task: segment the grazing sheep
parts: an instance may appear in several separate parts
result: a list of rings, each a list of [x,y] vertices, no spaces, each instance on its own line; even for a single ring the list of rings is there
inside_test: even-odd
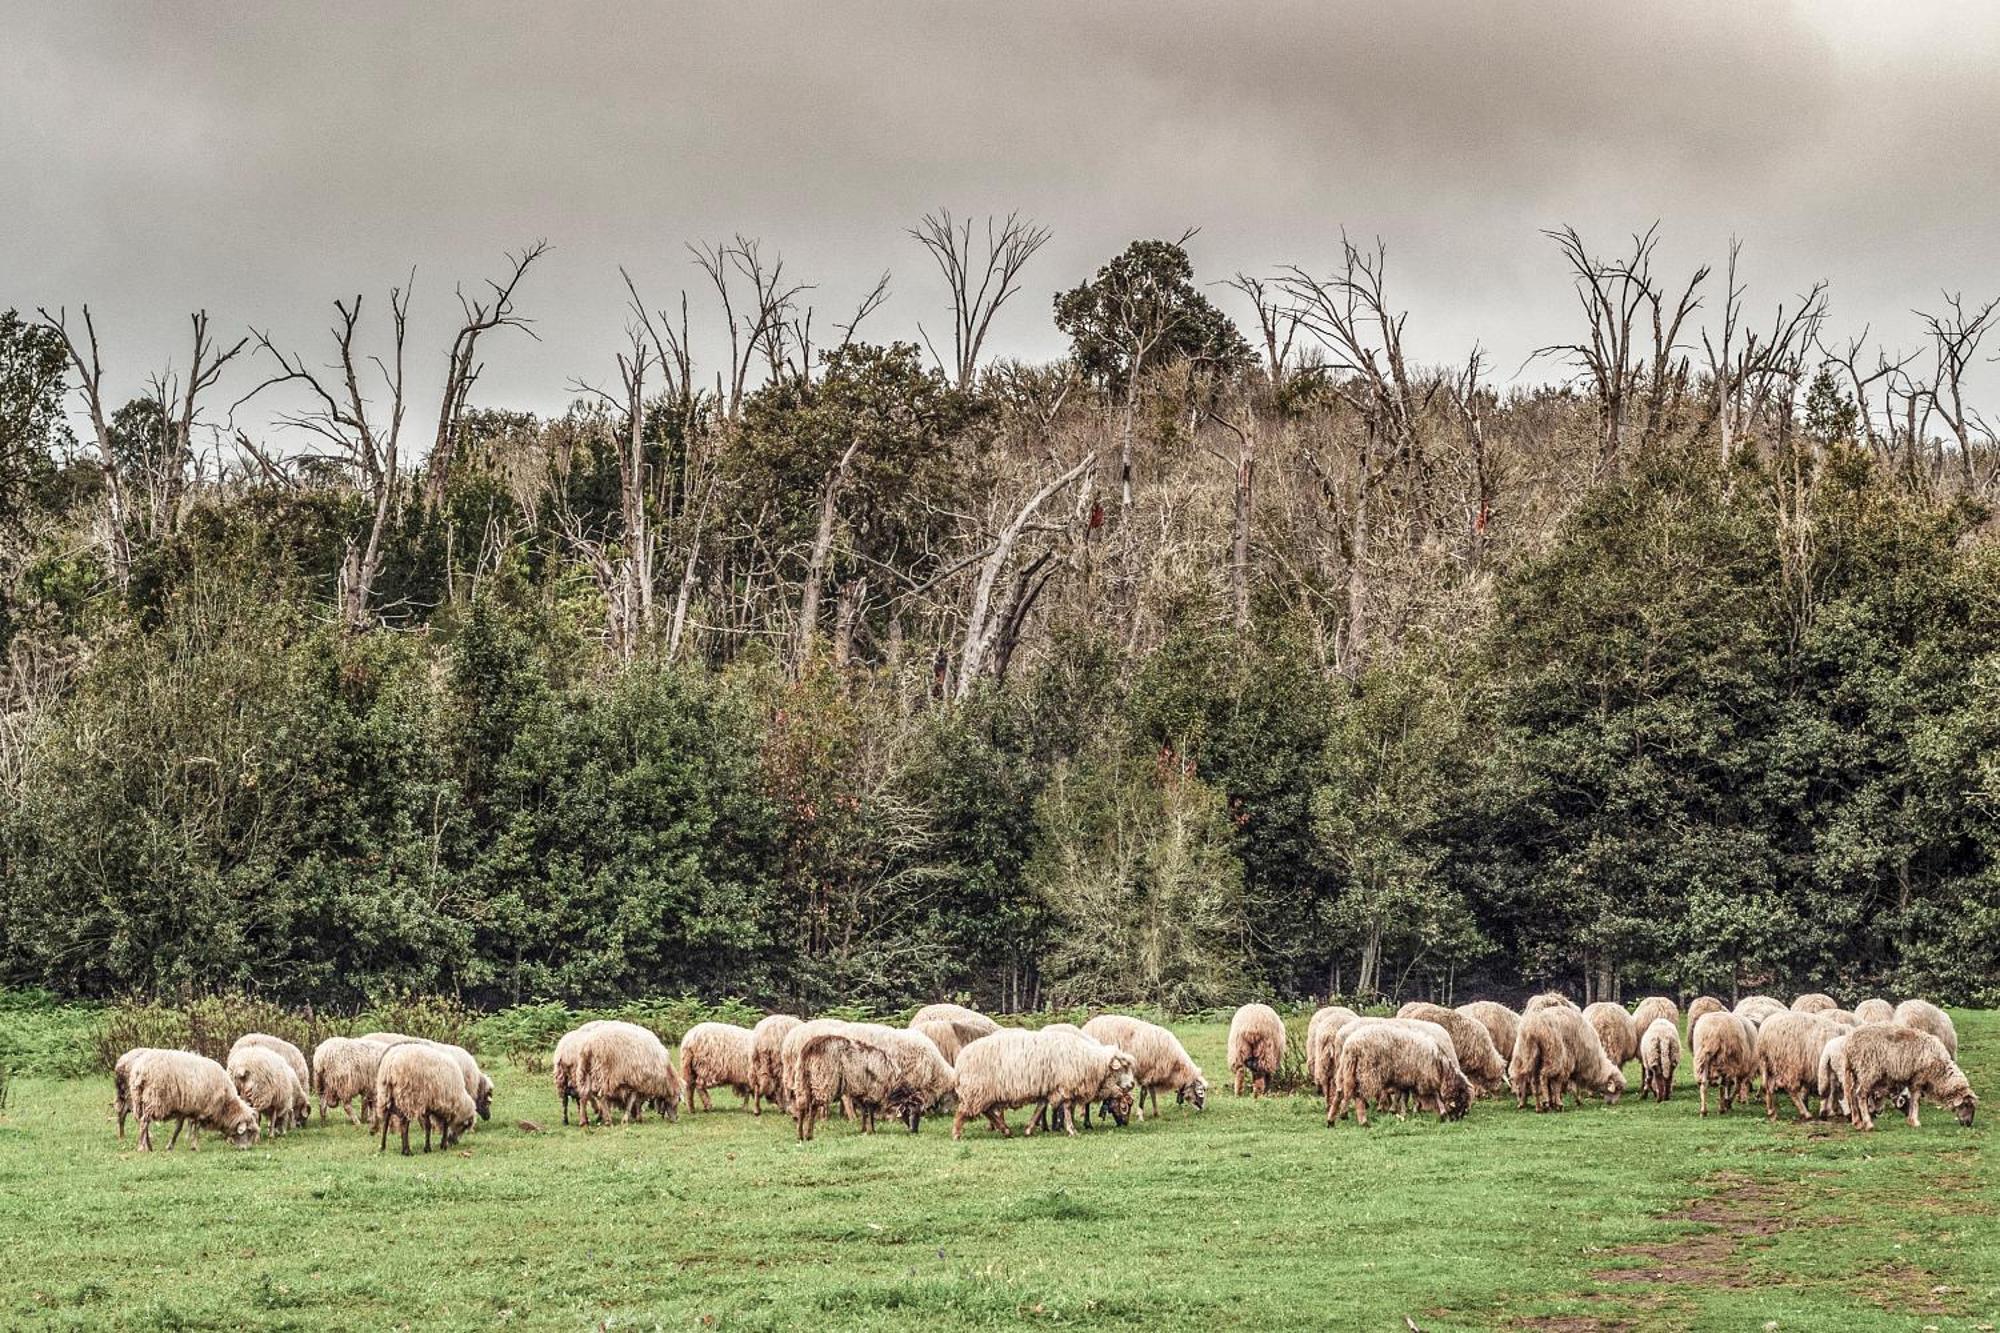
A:
[[[1809,992],[1795,996],[1790,1007],[1794,1012],[1809,1013],[1821,1013],[1838,1009],[1838,1003],[1831,997],[1823,993]]]
[[[139,1120],[138,1147],[143,1151],[152,1151],[151,1127],[155,1121],[172,1119],[176,1126],[167,1149],[172,1152],[184,1126],[189,1130],[191,1149],[197,1151],[199,1129],[206,1126],[224,1135],[238,1149],[251,1147],[258,1138],[258,1114],[239,1094],[223,1065],[192,1052],[152,1049],[126,1065],[129,1106]]]
[[[1494,1001],[1481,1000],[1458,1006],[1458,1011],[1475,1020],[1485,1027],[1494,1046],[1503,1061],[1511,1060],[1520,1022],[1520,1015],[1506,1006]]]
[[[131,1048],[121,1055],[114,1066],[114,1109],[116,1117],[118,1138],[122,1141],[125,1137],[126,1122],[133,1109],[132,1092],[132,1077],[138,1066],[146,1057],[166,1048],[141,1048]]]
[[[848,1032],[886,1051],[893,1067],[894,1087],[889,1103],[912,1132],[918,1132],[923,1114],[954,1095],[956,1073],[932,1039],[922,1031],[870,1023],[849,1024]]]
[[[1038,1103],[1085,1104],[1129,1097],[1135,1084],[1134,1057],[1115,1047],[1047,1031],[1003,1030],[969,1043],[961,1052],[956,1071],[958,1105],[953,1124],[953,1139],[960,1139],[967,1120],[981,1115],[1005,1137],[1011,1133],[1004,1116],[1007,1110]],[[1072,1136],[1077,1132],[1072,1121],[1065,1129]]]
[[[761,1103],[767,1099],[782,1110],[785,1106],[781,1053],[784,1037],[802,1022],[798,1017],[788,1014],[771,1014],[762,1019],[752,1028],[751,1083],[753,1115],[761,1115]]]
[[[1089,1127],[1090,1103],[1063,1099],[1052,1099],[1038,1108],[1028,1128],[1030,1134],[1050,1126],[1049,1115],[1054,1114],[1054,1126],[1073,1131],[1076,1116],[1081,1111],[1085,1126]],[[1093,1048],[1115,1051],[1120,1049],[1115,1044],[1101,1041],[1074,1024],[1059,1022],[1045,1025],[1039,1031],[1068,1039]],[[1134,1109],[1134,1098],[1131,1091],[1114,1091],[1102,1099],[1103,1113],[1121,1127],[1128,1125]],[[1134,1075],[1136,1088],[1136,1058],[1134,1058]]]
[[[1844,1028],[1852,1028],[1860,1025],[1860,1021],[1852,1011],[1835,1008],[1818,1012],[1816,1016],[1828,1021],[1834,1022]]]
[[[1845,1051],[1848,1032],[1842,1032],[1832,1037],[1822,1048],[1817,1077],[1817,1090],[1819,1098],[1818,1119],[1827,1120],[1836,1115],[1846,1116],[1848,1112],[1841,1089],[1847,1074]]]
[[[1309,1081],[1325,1096],[1330,1098],[1333,1070],[1331,1059],[1331,1038],[1334,1031],[1342,1025],[1359,1017],[1354,1010],[1342,1005],[1328,1005],[1317,1009],[1308,1021],[1306,1059]]]
[[[1821,1093],[1820,1072],[1825,1046],[1842,1032],[1842,1028],[1814,1011],[1796,1011],[1769,1017],[1757,1032],[1756,1051],[1768,1120],[1776,1120],[1776,1097],[1781,1091],[1790,1097],[1800,1120],[1811,1119],[1804,1096],[1809,1093]]]
[[[372,1032],[362,1036],[360,1040],[374,1042],[392,1048],[398,1045],[414,1043],[433,1046],[447,1053],[460,1069],[467,1093],[473,1098],[478,1119],[489,1120],[494,1084],[480,1067],[476,1058],[466,1048],[453,1044],[392,1032]]]
[[[1580,1099],[1585,1091],[1605,1097],[1607,1105],[1615,1104],[1628,1085],[1621,1069],[1610,1062],[1595,1031],[1573,1005],[1549,1004],[1524,1015],[1508,1073],[1519,1107],[1525,1107],[1527,1095],[1533,1090],[1537,1111],[1562,1110],[1567,1095],[1574,1090]]]
[[[1320,1059],[1327,1076],[1326,1100],[1328,1125],[1334,1123],[1339,1115],[1334,1088],[1339,1061],[1346,1043],[1362,1031],[1385,1025],[1405,1032],[1435,1047],[1457,1067],[1459,1060],[1456,1045],[1449,1031],[1438,1023],[1418,1018],[1393,1018],[1362,1016],[1340,1023],[1324,1036]],[[1408,1107],[1398,1107],[1399,1112]]]
[[[264,1046],[239,1043],[231,1053],[226,1069],[242,1098],[264,1119],[268,1119],[270,1135],[283,1134],[309,1117],[310,1104],[307,1095],[284,1058],[278,1051]]]
[[[787,1031],[780,1042],[781,1089],[785,1104],[796,1117],[798,1108],[793,1104],[793,1099],[801,1084],[802,1074],[801,1060],[806,1043],[821,1033],[843,1031],[849,1024],[844,1020],[829,1018],[818,1018],[805,1021]]]
[[[999,1025],[987,1015],[957,1004],[942,1003],[924,1006],[910,1020],[911,1027],[930,1022],[942,1022],[952,1026],[958,1037],[960,1047],[999,1030]]]
[[[567,1032],[557,1043],[551,1061],[551,1072],[553,1084],[561,1105],[563,1124],[568,1125],[571,1100],[577,1101],[581,1110],[581,1096],[577,1070],[577,1063],[583,1043],[589,1033],[605,1025],[605,1020],[590,1020]]]
[[[934,1020],[910,1023],[910,1030],[918,1032],[928,1038],[947,1062],[955,1064],[958,1053],[965,1044],[956,1027],[946,1022]]]
[[[1733,1013],[1748,1020],[1754,1026],[1759,1026],[1771,1016],[1789,1011],[1789,1007],[1774,998],[1763,995],[1749,995],[1741,998],[1734,1007]]]
[[[1718,1012],[1705,1014],[1697,1021],[1691,1035],[1693,1070],[1697,1081],[1701,1115],[1706,1117],[1708,1090],[1711,1084],[1718,1086],[1722,1113],[1726,1114],[1735,1100],[1750,1096],[1750,1081],[1757,1072],[1755,1028],[1749,1021],[1736,1014]]]
[[[1958,1045],[1958,1039],[1953,1022],[1943,1010],[1921,999],[1908,999],[1897,1005],[1893,1014],[1893,1022],[1932,1035],[1942,1043],[1949,1057],[1955,1061]]]
[[[1711,1012],[1728,1012],[1728,1008],[1714,997],[1704,995],[1696,998],[1689,1004],[1687,1012],[1687,1032],[1691,1043],[1694,1026],[1702,1017]]]
[[[859,1033],[859,1025],[845,1024],[812,1033],[799,1043],[792,1059],[793,1077],[790,1102],[799,1142],[811,1142],[818,1121],[825,1118],[835,1101],[853,1107],[863,1134],[873,1133],[879,1112],[892,1107],[896,1094],[896,1066],[890,1051]]]
[[[388,1048],[380,1043],[345,1037],[329,1037],[316,1047],[312,1059],[312,1087],[319,1099],[320,1120],[324,1123],[328,1105],[336,1106],[352,1124],[356,1120],[350,1105],[358,1097],[362,1106],[361,1123],[374,1125],[374,1091],[381,1058]]]
[[[232,1047],[230,1054],[232,1060],[238,1051],[248,1045],[260,1046],[272,1050],[283,1059],[302,1089],[309,1089],[312,1085],[312,1077],[308,1063],[302,1051],[296,1046],[285,1039],[268,1034],[253,1032],[241,1036]]]
[[[1327,1123],[1335,1123],[1349,1104],[1354,1105],[1356,1124],[1366,1127],[1368,1106],[1398,1103],[1435,1104],[1440,1121],[1462,1117],[1472,1097],[1471,1086],[1454,1058],[1414,1028],[1394,1021],[1368,1024],[1343,1043],[1334,1076],[1334,1103]]]
[[[1245,1075],[1250,1077],[1254,1098],[1261,1098],[1271,1080],[1281,1068],[1286,1046],[1286,1030],[1283,1021],[1273,1008],[1260,1002],[1242,1005],[1235,1013],[1229,1029],[1227,1045],[1227,1062],[1233,1076],[1233,1094],[1240,1096]]]
[[[1563,992],[1551,991],[1539,994],[1531,998],[1524,1007],[1522,1011],[1523,1018],[1542,1009],[1550,1007],[1560,1007],[1577,1008],[1574,1001]]]
[[[413,1123],[424,1125],[426,1154],[431,1151],[433,1127],[437,1130],[442,1150],[452,1148],[472,1125],[477,1111],[458,1062],[442,1045],[415,1041],[391,1045],[383,1054],[377,1076],[375,1103],[380,1132],[379,1152],[385,1151],[393,1127],[401,1125],[402,1155],[411,1156],[410,1133]]]
[[[1158,1094],[1163,1087],[1175,1091],[1177,1104],[1191,1103],[1196,1111],[1205,1109],[1207,1085],[1200,1067],[1194,1063],[1178,1037],[1165,1027],[1137,1018],[1118,1014],[1100,1014],[1083,1025],[1085,1035],[1130,1054],[1134,1062],[1134,1078],[1143,1109],[1144,1098],[1150,1094],[1156,1115],[1159,1109]]]
[[[1414,1003],[1405,1005],[1398,1013],[1399,1018],[1422,1020],[1436,1024],[1450,1034],[1459,1067],[1471,1084],[1476,1096],[1491,1096],[1506,1084],[1506,1068],[1485,1026],[1459,1011],[1432,1004]]]
[[[1964,1074],[1938,1037],[1913,1027],[1891,1024],[1861,1026],[1845,1036],[1842,1096],[1854,1127],[1873,1131],[1874,1113],[1886,1096],[1900,1089],[1907,1091],[1906,1116],[1911,1128],[1920,1127],[1919,1104],[1925,1094],[1952,1108],[1961,1125],[1971,1125],[1978,1101]]]
[[[591,1107],[596,1107],[598,1125],[607,1124],[607,1105],[617,1105],[626,1124],[642,1118],[642,1109],[650,1106],[670,1122],[676,1119],[683,1096],[683,1085],[670,1053],[655,1033],[639,1025],[617,1021],[605,1023],[584,1035],[576,1049],[575,1076],[581,1122],[588,1127]]]
[[[680,1072],[691,1112],[698,1095],[704,1110],[713,1110],[709,1088],[726,1085],[736,1091],[742,1103],[747,1106],[752,1098],[754,1037],[751,1029],[717,1022],[703,1022],[694,1026],[682,1037]]]
[[[1858,1024],[1894,1022],[1895,1013],[1894,1006],[1884,999],[1870,997],[1856,1004],[1854,1011]]]
[[[1641,1038],[1639,1056],[1642,1073],[1642,1097],[1651,1096],[1656,1102],[1664,1102],[1670,1098],[1681,1054],[1681,1046],[1676,1025],[1670,1018],[1662,1016],[1652,1020]]]
[[[1679,1018],[1679,1008],[1672,999],[1658,995],[1642,998],[1632,1011],[1630,1025],[1636,1044],[1642,1044],[1644,1033],[1649,1030],[1653,1021],[1663,1018],[1677,1026]]]
[[[1632,1015],[1620,1005],[1607,1002],[1594,1002],[1581,1012],[1596,1034],[1606,1057],[1615,1065],[1621,1067],[1637,1056],[1637,1040],[1633,1030]]]

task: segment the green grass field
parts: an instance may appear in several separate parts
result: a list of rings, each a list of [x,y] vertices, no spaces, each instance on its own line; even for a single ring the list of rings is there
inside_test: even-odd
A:
[[[495,1116],[452,1154],[381,1156],[364,1130],[329,1123],[247,1151],[141,1155],[112,1132],[108,1080],[15,1080],[0,1131],[0,1325],[9,1328],[741,1328],[1241,1327],[1319,1329],[1992,1329],[2000,1319],[2000,1194],[1984,1149],[1987,1114],[1970,1130],[1938,1111],[1917,1132],[1889,1116],[1875,1134],[1763,1120],[1761,1106],[1700,1121],[1691,1095],[1541,1116],[1482,1101],[1461,1124],[1422,1119],[1326,1129],[1310,1096],[1233,1100],[1224,1089],[1201,1115],[1174,1109],[1129,1130],[1004,1141],[977,1127],[955,1145],[944,1121],[864,1138],[840,1121],[801,1147],[782,1116],[723,1111],[591,1132],[562,1128],[547,1080],[502,1067]],[[1959,1013],[1963,1065],[1984,1092],[2000,1072],[2000,1016]],[[1214,1083],[1223,1084],[1220,1027],[1183,1032]]]

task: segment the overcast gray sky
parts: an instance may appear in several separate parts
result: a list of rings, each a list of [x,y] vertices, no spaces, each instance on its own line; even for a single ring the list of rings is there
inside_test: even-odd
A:
[[[1569,222],[1603,245],[1660,218],[1670,268],[1716,259],[1738,233],[1754,308],[1831,279],[1835,325],[1914,344],[1911,310],[1946,288],[2000,292],[2000,7],[1983,0],[1564,0],[1229,4],[1092,2],[644,3],[206,3],[0,0],[0,307],[92,303],[120,395],[183,348],[186,312],[204,305],[222,327],[260,326],[317,354],[335,294],[382,291],[416,266],[415,349],[425,398],[440,375],[455,283],[494,271],[502,251],[543,235],[555,246],[521,295],[542,339],[495,338],[480,400],[557,410],[573,377],[605,378],[623,329],[621,262],[656,305],[698,278],[682,245],[740,230],[780,250],[832,318],[887,267],[894,297],[866,332],[879,340],[937,322],[936,275],[902,228],[941,203],[963,214],[1018,209],[1055,229],[995,337],[1001,354],[1056,355],[1048,301],[1132,238],[1204,228],[1191,247],[1200,277],[1332,262],[1340,229],[1384,238],[1417,353],[1455,361],[1479,338],[1510,374],[1533,347],[1566,335],[1574,312],[1559,257],[1538,229]]]

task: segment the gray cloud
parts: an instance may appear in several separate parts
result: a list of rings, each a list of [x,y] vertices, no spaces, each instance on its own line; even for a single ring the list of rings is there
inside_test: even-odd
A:
[[[1389,241],[1394,282],[1420,353],[1453,360],[1479,338],[1507,371],[1565,329],[1571,310],[1558,258],[1537,230],[1570,221],[1606,244],[1660,217],[1673,266],[1714,259],[1740,233],[1755,305],[1831,278],[1836,321],[1912,342],[1910,310],[1944,288],[1996,286],[2000,20],[1976,3],[1723,3],[1118,3],[1024,0],[1003,7],[897,0],[852,5],[463,3],[221,6],[0,0],[0,167],[10,184],[0,219],[0,305],[93,302],[114,374],[132,387],[180,347],[188,309],[316,348],[335,293],[382,290],[416,266],[419,348],[441,363],[452,284],[493,270],[501,251],[545,234],[557,248],[524,292],[543,342],[494,342],[483,399],[555,410],[572,376],[602,376],[622,330],[620,262],[659,303],[696,277],[681,245],[742,230],[781,250],[835,317],[886,267],[896,292],[871,334],[910,336],[938,301],[926,259],[901,229],[937,203],[964,213],[1018,208],[1056,228],[999,334],[1002,353],[1056,354],[1046,301],[1132,237],[1204,226],[1192,249],[1204,275],[1331,261],[1341,226]]]

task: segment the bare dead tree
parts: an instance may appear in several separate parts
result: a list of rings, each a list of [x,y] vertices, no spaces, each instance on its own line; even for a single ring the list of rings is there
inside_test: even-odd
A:
[[[1959,293],[1945,293],[1943,310],[1937,312],[1915,311],[1932,343],[1934,371],[1923,391],[1928,411],[1944,423],[1956,445],[1961,480],[1969,489],[1978,487],[1977,457],[1993,453],[1996,443],[1992,428],[1966,400],[1964,379],[1977,358],[1980,346],[1995,325],[2000,297],[1974,308],[1968,306]]]
[[[1711,270],[1699,266],[1678,298],[1669,303],[1668,292],[1652,272],[1659,231],[1657,223],[1633,237],[1630,257],[1612,262],[1595,258],[1571,226],[1543,233],[1556,242],[1572,270],[1573,284],[1588,330],[1585,342],[1544,346],[1535,356],[1566,356],[1595,391],[1600,415],[1600,471],[1618,461],[1632,409],[1640,406],[1639,438],[1642,451],[1656,442],[1667,425],[1667,409],[1688,384],[1686,358],[1679,359],[1681,329],[1700,304],[1697,292]],[[1640,339],[1650,324],[1650,345]]]
[[[924,333],[924,340],[942,369],[961,391],[971,388],[976,377],[980,353],[999,309],[1018,291],[1021,270],[1052,235],[1049,229],[1010,213],[1003,222],[990,215],[985,222],[983,247],[975,247],[972,220],[956,222],[949,210],[939,208],[907,233],[927,249],[945,280],[952,311],[952,356],[948,363]]]
[[[810,657],[817,634],[819,607],[827,568],[830,563],[838,516],[838,497],[862,441],[856,439],[850,443],[823,479],[816,530],[800,595],[799,610],[794,632],[792,666],[794,673],[802,670]]]
[[[1869,329],[1865,326],[1859,335],[1848,340],[1838,352],[1821,340],[1818,345],[1824,364],[1840,367],[1847,378],[1855,403],[1864,439],[1872,451],[1888,462],[1895,453],[1896,430],[1886,387],[1881,413],[1875,407],[1875,386],[1902,372],[1914,358],[1914,354],[1903,354],[1891,359],[1882,348],[1876,348],[1874,369],[1862,373],[1862,353],[1869,337]]]
[[[1467,559],[1475,566],[1484,561],[1492,515],[1493,485],[1485,434],[1485,411],[1490,396],[1481,383],[1484,370],[1484,353],[1476,346],[1468,357],[1465,370],[1450,382],[1451,399],[1461,422],[1471,469],[1471,491],[1467,532]]]
[[[1209,451],[1232,468],[1234,472],[1231,561],[1232,623],[1239,635],[1248,631],[1250,616],[1250,554],[1258,423],[1254,412],[1246,403],[1241,410],[1242,425],[1210,409],[1208,417],[1231,432],[1237,440],[1237,450],[1233,459],[1214,449]]]
[[[506,257],[510,270],[506,279],[485,281],[491,295],[483,300],[468,297],[462,286],[456,292],[463,316],[448,356],[447,371],[426,478],[426,506],[434,508],[442,499],[468,397],[484,366],[477,360],[478,344],[483,335],[501,328],[515,328],[535,337],[530,321],[514,313],[514,293],[532,264],[549,250],[548,241],[541,239]]]
[[[125,478],[113,444],[104,397],[104,375],[95,326],[87,303],[82,308],[84,335],[81,341],[74,337],[67,323],[65,308],[52,315],[44,308],[38,308],[42,320],[59,335],[79,380],[78,390],[89,416],[98,452],[98,466],[106,488],[107,553],[115,580],[121,592],[129,589],[132,557]]]
[[[716,291],[722,304],[729,335],[729,363],[725,387],[718,390],[718,404],[727,419],[734,420],[739,414],[753,364],[760,352],[770,366],[780,365],[798,295],[812,288],[809,284],[793,283],[786,278],[782,256],[765,261],[759,241],[738,235],[729,242],[688,246],[696,261]]]
[[[1291,360],[1292,348],[1302,321],[1302,313],[1294,302],[1278,300],[1280,288],[1265,278],[1252,277],[1239,272],[1224,284],[1242,293],[1253,304],[1264,350],[1267,376],[1274,390],[1283,390]]]
[[[1777,308],[1768,334],[1749,331],[1737,346],[1745,287],[1737,279],[1741,242],[1733,237],[1729,245],[1719,343],[1704,328],[1702,340],[1710,371],[1712,398],[1710,410],[1719,429],[1721,457],[1729,460],[1745,427],[1775,412],[1781,444],[1790,437],[1793,403],[1811,351],[1818,343],[1818,330],[1827,312],[1827,285],[1823,280],[1804,293],[1789,313],[1782,302]]]
[[[591,558],[617,611],[611,636],[613,648],[628,660],[654,628],[656,553],[648,503],[650,472],[645,450],[646,366],[659,355],[655,346],[647,342],[643,309],[634,297],[638,318],[627,329],[628,347],[616,355],[619,390],[614,394],[579,381],[573,387],[603,404],[623,426],[623,439],[614,443],[620,482],[620,555],[615,559],[604,553],[611,545],[598,538],[595,550],[585,544],[588,536],[578,523],[569,535],[572,545]]]
[[[341,621],[350,632],[359,632],[371,624],[374,588],[380,572],[384,537],[398,499],[401,455],[400,434],[405,408],[404,369],[410,283],[390,290],[391,340],[389,357],[365,356],[355,346],[363,299],[359,294],[349,302],[335,300],[337,319],[332,331],[337,354],[332,381],[307,365],[300,355],[283,353],[265,332],[251,332],[259,348],[277,363],[278,371],[238,401],[237,407],[270,387],[300,385],[310,405],[280,415],[280,424],[314,436],[331,450],[323,456],[350,468],[358,477],[372,501],[370,522],[364,537],[349,539],[336,582]],[[361,381],[364,362],[376,368],[387,396],[386,421],[373,414]]]
[[[956,696],[963,699],[986,670],[997,638],[1032,605],[1031,588],[1038,594],[1040,585],[1034,582],[1049,557],[1046,553],[1020,574],[1013,599],[1005,613],[996,613],[992,597],[999,579],[1012,562],[1021,539],[1047,501],[1091,471],[1097,463],[1097,450],[1088,450],[1078,462],[1042,484],[1015,511],[984,560],[975,584],[961,645]]]

